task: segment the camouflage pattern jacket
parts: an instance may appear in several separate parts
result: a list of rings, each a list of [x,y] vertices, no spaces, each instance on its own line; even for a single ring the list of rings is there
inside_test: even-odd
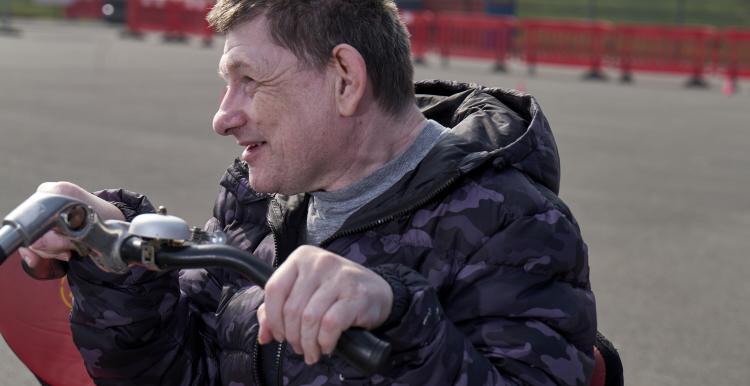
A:
[[[558,197],[559,165],[557,150],[548,124],[534,98],[505,90],[455,83],[434,81],[417,83],[418,102],[425,115],[452,129],[416,168],[388,191],[350,217],[341,229],[321,246],[400,281],[404,290],[395,295],[404,304],[403,316],[373,332],[392,344],[393,352],[389,369],[368,378],[333,355],[310,367],[286,345],[258,348],[256,308],[262,303],[263,291],[233,273],[213,268],[160,273],[136,269],[125,275],[102,274],[87,259],[73,259],[68,277],[76,300],[71,319],[74,338],[95,381],[103,385],[256,385],[261,384],[290,385],[587,385],[593,367],[592,350],[596,331],[595,302],[590,287],[586,247],[572,214]],[[248,188],[246,167],[237,161],[223,178],[213,217],[206,227],[226,230],[231,243],[277,265],[298,245],[306,214],[306,196],[259,195]],[[154,210],[144,197],[120,190],[99,192],[102,198],[123,203],[136,214]]]

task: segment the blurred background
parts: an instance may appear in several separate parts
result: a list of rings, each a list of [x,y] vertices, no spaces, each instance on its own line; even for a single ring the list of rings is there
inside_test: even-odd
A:
[[[411,33],[417,79],[446,79],[521,90],[538,98],[558,140],[563,172],[561,195],[576,215],[589,248],[592,285],[597,296],[599,329],[619,347],[627,385],[745,385],[750,377],[750,199],[750,0],[567,0],[469,1],[397,1]],[[0,0],[0,217],[28,197],[43,181],[70,180],[90,190],[119,186],[144,193],[190,223],[200,225],[209,215],[221,173],[242,150],[231,139],[214,135],[210,123],[224,85],[215,72],[224,41],[209,31],[203,19],[212,2],[200,0],[80,0]],[[0,268],[1,278],[18,277],[19,285],[0,281],[0,321],[31,326],[21,335],[2,332],[6,344],[0,342],[0,385],[34,385],[39,383],[17,356],[33,361],[38,376],[45,367],[28,347],[45,343],[37,337],[65,333],[65,322],[51,327],[25,319],[23,312],[43,314],[49,305],[40,299],[48,293],[63,312],[54,318],[65,319],[65,282],[42,283],[27,280],[17,268],[6,264]],[[78,385],[70,375],[45,375],[47,384]]]

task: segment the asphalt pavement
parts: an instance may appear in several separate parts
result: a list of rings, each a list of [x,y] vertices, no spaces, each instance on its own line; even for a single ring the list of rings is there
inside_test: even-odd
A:
[[[627,385],[742,385],[750,378],[750,206],[750,83],[742,83],[739,95],[724,96],[721,78],[711,78],[709,90],[684,89],[684,78],[673,76],[637,76],[634,85],[619,85],[615,71],[608,82],[584,82],[578,70],[542,67],[531,78],[520,63],[511,63],[509,74],[492,73],[492,64],[472,61],[452,61],[446,68],[438,58],[430,57],[426,66],[417,66],[417,79],[439,78],[524,89],[539,99],[558,139],[563,171],[561,194],[577,217],[589,247],[592,284],[597,297],[599,328],[621,349]],[[70,180],[91,190],[121,186],[146,194],[192,224],[202,224],[209,214],[220,175],[241,149],[230,139],[213,134],[210,123],[224,84],[215,73],[222,42],[205,49],[198,40],[184,45],[163,43],[154,35],[141,42],[121,39],[116,28],[93,23],[15,22],[22,32],[20,37],[0,37],[0,215],[5,215],[45,181]],[[37,383],[4,344],[0,343],[0,385],[33,385]]]

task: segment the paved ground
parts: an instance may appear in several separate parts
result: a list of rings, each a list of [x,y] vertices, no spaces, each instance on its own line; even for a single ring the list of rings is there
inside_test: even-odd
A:
[[[750,84],[743,84],[742,94],[730,98],[721,94],[721,79],[713,79],[710,90],[685,90],[679,77],[639,77],[635,85],[581,82],[576,71],[542,68],[534,79],[516,65],[508,75],[493,74],[487,64],[460,61],[445,69],[433,58],[427,67],[417,67],[417,78],[446,78],[528,90],[540,99],[557,135],[563,166],[562,195],[576,213],[590,248],[593,287],[597,293],[600,327],[621,348],[628,385],[740,385],[750,380],[750,261],[750,200]],[[209,125],[222,85],[215,73],[220,46],[205,50],[197,42],[187,46],[163,45],[155,37],[143,42],[119,40],[115,29],[90,24],[19,23],[25,34],[20,38],[0,37],[0,214],[6,213],[30,194],[41,181],[67,179],[92,189],[122,185],[145,193],[196,225],[207,216],[221,171],[238,152],[231,140],[214,136]],[[36,383],[4,345],[0,344],[0,385],[32,385]]]

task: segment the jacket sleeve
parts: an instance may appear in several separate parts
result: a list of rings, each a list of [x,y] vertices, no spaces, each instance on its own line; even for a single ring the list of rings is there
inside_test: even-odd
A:
[[[136,267],[125,274],[103,273],[87,258],[75,257],[71,261],[68,279],[75,299],[71,319],[74,341],[83,357],[90,375],[99,385],[158,385],[170,383],[211,385],[217,383],[218,377],[214,346],[215,339],[213,313],[216,309],[222,286],[207,270],[190,270],[163,272],[155,272]],[[144,196],[120,190],[96,192],[98,196],[107,200],[124,204],[137,214],[153,211],[153,207]]]
[[[392,382],[407,385],[438,384],[472,385],[587,385],[594,364],[592,350],[596,328],[594,297],[589,287],[586,250],[576,224],[556,208],[546,212],[516,219],[486,239],[479,248],[453,268],[454,278],[451,286],[438,294],[423,275],[405,266],[392,266],[391,271],[399,276],[407,288],[411,298],[406,311],[398,324],[379,333],[393,344],[393,363],[411,363],[411,366],[397,365],[397,369],[405,369]]]

